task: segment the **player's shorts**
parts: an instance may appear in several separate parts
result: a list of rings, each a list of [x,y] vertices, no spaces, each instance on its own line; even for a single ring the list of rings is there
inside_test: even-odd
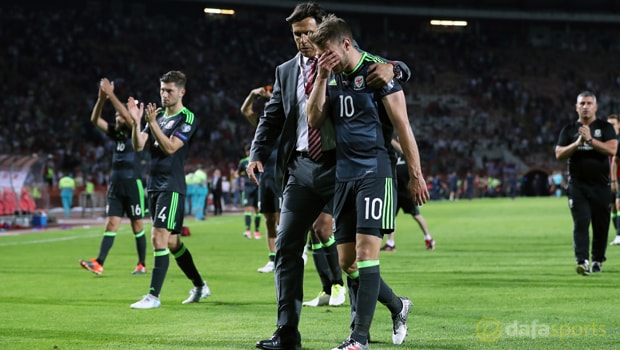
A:
[[[404,213],[410,214],[415,216],[420,215],[419,207],[415,204],[411,195],[411,194],[407,188],[403,188],[399,186],[397,193],[397,203],[395,211],[395,215],[399,214],[398,213],[399,209],[402,209]]]
[[[259,191],[258,186],[252,186],[249,190],[244,190],[243,195],[243,199],[242,203],[243,207],[253,207],[257,208],[258,207],[259,197]]]
[[[122,217],[125,215],[132,220],[138,220],[144,218],[145,200],[145,194],[142,182],[140,179],[127,179],[123,180],[113,180],[108,187],[107,193],[106,216],[111,217]]]
[[[367,178],[346,182],[336,182],[334,201],[335,237],[337,243],[356,242],[356,233],[372,235],[382,238],[384,234],[394,231],[395,207],[394,199],[396,195],[393,178]]]
[[[259,183],[258,196],[258,207],[260,213],[275,213],[281,211],[282,197],[282,192],[279,188],[275,183],[275,179],[271,177],[262,176]]]
[[[150,213],[153,223],[153,227],[160,228],[164,228],[172,232],[172,234],[179,234],[181,231],[183,226],[184,212],[184,206],[185,200],[184,195],[177,192],[148,191]]]

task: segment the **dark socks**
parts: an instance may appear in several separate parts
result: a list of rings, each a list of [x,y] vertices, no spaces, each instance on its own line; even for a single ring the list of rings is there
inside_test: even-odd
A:
[[[251,222],[252,214],[249,212],[245,212],[244,215],[245,229],[249,231],[251,228]]]
[[[261,215],[260,213],[256,213],[254,217],[254,222],[255,232],[260,232]]]
[[[323,290],[326,294],[331,294],[331,290],[332,278],[331,271],[325,252],[321,243],[312,245],[312,255],[316,269],[320,278]]]
[[[358,263],[359,269],[359,287],[357,293],[356,310],[355,323],[351,338],[363,344],[366,344],[373,316],[375,312],[377,299],[379,294],[380,284],[380,272],[379,263],[376,259],[375,261],[361,261]],[[368,266],[364,265],[371,264]]]
[[[137,262],[145,266],[146,266],[145,262],[146,254],[146,238],[144,230],[140,231],[142,232],[134,233],[134,236],[136,240],[136,247],[139,261]]]
[[[324,246],[323,250],[324,250],[325,257],[330,269],[331,273],[331,284],[335,284],[344,285],[342,277],[342,271],[339,264],[338,257],[338,253],[335,244],[328,246]]]
[[[180,269],[184,272],[188,279],[192,281],[194,285],[198,287],[203,285],[203,281],[195,265],[191,254],[184,244],[181,242],[181,248],[177,252],[173,253],[173,255]]]
[[[357,271],[347,277],[347,284],[350,303],[351,315],[351,329],[353,329],[356,312],[357,294],[359,287],[359,272]]]
[[[378,301],[387,307],[393,315],[400,312],[402,309],[402,301],[384,281],[381,277],[380,280],[380,285],[379,290]]]
[[[149,293],[157,297],[159,297],[169,266],[169,249],[155,249],[154,252],[155,257],[154,262],[154,266],[152,270],[151,283]]]
[[[107,256],[113,245],[115,239],[116,233],[114,232],[104,232],[103,236],[104,236],[101,242],[99,253],[97,259],[96,259],[99,264],[103,266],[104,263]]]

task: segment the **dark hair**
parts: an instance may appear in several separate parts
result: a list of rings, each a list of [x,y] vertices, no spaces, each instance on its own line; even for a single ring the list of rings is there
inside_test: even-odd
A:
[[[620,117],[618,115],[614,114],[610,114],[607,118],[608,120],[611,119],[616,119],[614,120],[620,121]]]
[[[335,43],[342,41],[344,38],[348,38],[353,42],[352,32],[348,24],[342,19],[332,14],[328,14],[323,20],[315,32],[308,35],[308,39],[318,47],[324,47],[328,41]]]
[[[305,18],[312,17],[314,18],[317,24],[321,23],[323,19],[328,13],[318,4],[314,2],[308,2],[299,4],[295,7],[292,13],[286,18],[286,22],[292,24],[304,20]]]
[[[167,83],[174,83],[177,87],[181,89],[185,88],[186,82],[187,81],[186,76],[183,72],[179,71],[169,71],[161,76],[160,78],[160,82]]]

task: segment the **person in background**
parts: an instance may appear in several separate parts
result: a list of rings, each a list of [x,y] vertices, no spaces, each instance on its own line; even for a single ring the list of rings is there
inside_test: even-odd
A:
[[[610,196],[610,170],[609,157],[616,155],[618,142],[613,126],[607,122],[596,117],[598,105],[595,94],[588,91],[583,91],[577,96],[576,109],[578,118],[561,129],[555,150],[555,155],[558,160],[567,160],[569,176],[568,193],[569,206],[573,221],[573,244],[577,273],[585,276],[591,273],[602,273],[602,265],[606,260],[606,252],[610,218],[609,200]],[[591,252],[592,264],[590,267],[590,238],[589,229],[592,225],[592,239]]]
[[[47,185],[47,186],[51,188],[54,184],[55,178],[55,172],[54,167],[53,156],[49,153],[48,158],[48,159],[45,165],[44,172],[44,179]]]
[[[261,273],[269,273],[274,271],[275,251],[276,230],[279,220],[282,198],[282,194],[280,188],[275,181],[275,165],[277,153],[275,149],[264,166],[264,170],[260,177],[260,181],[258,186],[259,206],[259,211],[265,219],[265,224],[267,236],[268,262],[263,266],[256,270]],[[272,85],[263,87],[259,87],[252,89],[244,101],[240,109],[242,113],[251,125],[255,127],[258,125],[259,115],[255,109],[254,106],[256,100],[268,100],[272,95]],[[249,181],[249,178],[245,178]]]
[[[110,181],[107,192],[106,215],[105,229],[97,257],[89,260],[80,260],[80,266],[98,275],[103,273],[104,263],[113,245],[123,216],[128,216],[135,241],[138,260],[133,274],[146,274],[145,258],[146,254],[146,239],[143,224],[145,201],[143,184],[141,179],[142,169],[140,154],[133,149],[131,137],[131,129],[134,122],[126,106],[121,103],[114,92],[114,83],[104,77],[100,82],[100,87],[97,100],[91,114],[91,122],[100,130],[106,133],[116,144],[113,152]],[[109,123],[102,118],[102,110],[104,105],[109,99],[116,110],[114,123]]]
[[[425,246],[427,250],[435,250],[435,242],[430,233],[426,220],[421,214],[418,206],[414,203],[408,188],[409,180],[408,166],[402,154],[402,148],[396,139],[392,139],[391,143],[397,153],[396,171],[397,193],[397,202],[395,212],[396,216],[401,208],[405,214],[410,214],[418,224],[424,236]],[[390,252],[395,252],[396,250],[394,235],[396,234],[393,232],[385,235],[386,239],[385,245],[381,249],[381,251]]]
[[[197,169],[193,172],[194,194],[192,201],[192,210],[197,220],[205,220],[205,207],[206,201],[208,194],[208,177],[206,173],[203,168],[202,164],[198,164]]]
[[[612,195],[611,212],[611,220],[616,234],[610,245],[620,245],[620,194],[618,191],[618,182],[620,179],[620,168],[618,165],[618,151],[614,156],[610,157],[610,166],[611,170],[610,175],[610,182]],[[607,121],[612,125],[620,143],[620,118],[617,114],[612,114],[607,117]]]
[[[458,187],[459,179],[456,171],[452,171],[449,176],[448,178],[449,194],[449,199],[450,201],[454,201],[459,199]]]
[[[185,175],[186,188],[185,209],[185,216],[192,215],[194,212],[193,207],[194,209],[195,190],[194,174],[192,171],[188,171]]]
[[[92,180],[92,176],[87,176],[86,179],[84,191],[84,205],[82,209],[82,213],[81,215],[84,219],[87,208],[88,209],[90,209],[90,213],[91,217],[92,217],[94,209],[94,192],[95,188],[94,184]]]
[[[472,200],[474,195],[474,188],[475,180],[474,176],[471,171],[468,170],[466,174],[465,179],[463,186],[463,191],[465,195],[465,196],[468,200]]]
[[[242,188],[242,178],[235,172],[232,177],[231,186],[232,202],[232,210],[236,211],[240,209],[241,202]]]
[[[261,217],[258,206],[259,206],[259,186],[251,181],[249,179],[246,169],[249,162],[250,145],[249,144],[245,146],[246,157],[245,157],[240,160],[237,171],[238,175],[243,178],[244,188],[242,197],[244,213],[244,218],[245,230],[243,234],[245,238],[252,239],[252,233],[251,229],[252,225],[252,221],[254,221],[254,239],[261,239],[260,229]]]
[[[58,182],[58,186],[60,190],[60,193],[62,204],[64,211],[64,217],[68,218],[72,215],[70,213],[73,201],[73,195],[76,185],[74,178],[72,173],[70,173],[65,176],[61,177]]]
[[[555,171],[554,171],[551,177],[555,191],[555,195],[558,199],[562,196],[563,188],[562,189],[564,178],[561,170],[557,170]]]
[[[222,177],[220,169],[215,169],[213,172],[211,187],[210,189],[213,196],[214,216],[222,215],[223,211],[222,206]]]
[[[232,187],[230,179],[234,176],[231,174],[237,171],[233,168],[231,168],[228,176],[222,176],[222,199],[223,211],[227,211],[231,208],[229,208],[231,196],[231,187]]]

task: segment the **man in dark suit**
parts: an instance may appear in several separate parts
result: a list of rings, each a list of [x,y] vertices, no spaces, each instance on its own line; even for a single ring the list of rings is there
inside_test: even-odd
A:
[[[221,171],[217,168],[213,173],[213,181],[211,185],[211,190],[213,195],[214,215],[217,216],[222,214],[222,180]]]
[[[253,142],[247,172],[253,182],[258,182],[254,174],[254,168],[263,173],[263,167],[279,137],[276,168],[276,183],[283,186],[283,200],[276,241],[275,277],[278,312],[277,329],[271,338],[256,343],[256,348],[273,350],[301,348],[301,337],[298,330],[303,294],[303,280],[304,264],[302,256],[308,231],[325,206],[332,207],[335,182],[335,137],[333,125],[328,122],[320,129],[320,157],[316,157],[309,149],[309,133],[306,114],[306,105],[315,75],[312,66],[316,56],[316,49],[308,40],[307,35],[315,30],[327,12],[317,4],[310,2],[297,5],[286,21],[290,24],[298,51],[297,55],[276,68],[273,94],[259,121]],[[374,64],[367,81],[369,85],[383,86],[395,78],[408,78],[410,73],[406,65],[400,63],[394,64]]]

